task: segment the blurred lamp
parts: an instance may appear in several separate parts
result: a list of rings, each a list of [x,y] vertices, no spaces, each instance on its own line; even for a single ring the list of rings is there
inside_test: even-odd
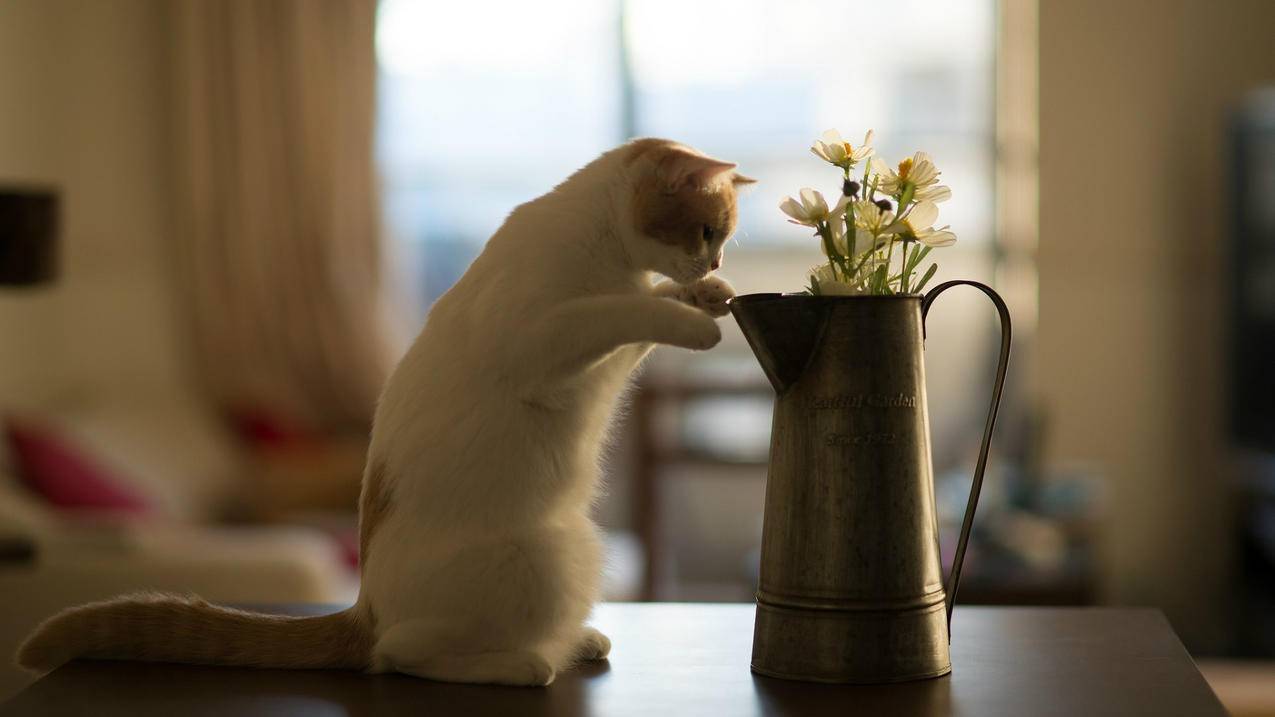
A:
[[[0,285],[36,285],[52,281],[56,277],[59,202],[56,193],[50,190],[4,187],[0,185]]]

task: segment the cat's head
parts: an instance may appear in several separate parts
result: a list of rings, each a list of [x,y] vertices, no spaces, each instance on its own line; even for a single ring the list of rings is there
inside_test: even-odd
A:
[[[632,261],[642,269],[658,272],[683,285],[702,278],[721,265],[724,245],[737,227],[737,187],[756,181],[734,172],[736,164],[711,158],[687,146],[666,140],[646,139],[631,142],[626,162],[634,190],[631,201],[630,226],[621,231],[621,238]]]

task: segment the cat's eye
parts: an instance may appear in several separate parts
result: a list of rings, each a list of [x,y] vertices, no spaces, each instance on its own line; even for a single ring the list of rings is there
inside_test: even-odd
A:
[[[705,242],[710,242],[714,239],[715,231],[713,227],[706,224],[702,226],[702,237]]]

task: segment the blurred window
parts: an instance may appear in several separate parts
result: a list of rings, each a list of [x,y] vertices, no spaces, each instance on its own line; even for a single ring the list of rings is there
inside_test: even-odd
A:
[[[634,135],[671,137],[735,162],[762,181],[741,208],[740,234],[732,253],[799,247],[815,256],[808,236],[786,223],[774,206],[780,197],[806,185],[836,192],[836,174],[805,151],[811,140],[832,126],[856,142],[869,127],[877,130],[878,148],[891,161],[921,147],[934,155],[957,199],[945,205],[942,219],[958,232],[963,265],[990,266],[994,190],[993,65],[995,50],[994,0],[904,1],[870,4],[828,0],[541,0],[535,3],[471,0],[461,3],[382,0],[378,24],[378,50],[381,72],[379,156],[383,175],[387,229],[411,267],[407,275],[427,305],[453,283],[514,206],[541,194],[601,152]]]
[[[833,126],[854,144],[875,128],[877,151],[893,163],[919,148],[932,153],[954,198],[943,206],[939,224],[951,224],[960,242],[936,256],[942,265],[935,281],[958,277],[991,281],[994,267],[1013,265],[1013,241],[995,245],[996,133],[996,0],[901,1],[870,4],[828,0],[540,0],[535,3],[471,0],[461,3],[381,0],[377,43],[381,72],[379,152],[386,217],[395,269],[418,294],[420,314],[455,282],[514,206],[539,196],[597,155],[634,136],[670,137],[737,164],[758,181],[741,199],[739,230],[727,253],[725,273],[740,292],[799,290],[821,253],[808,232],[785,222],[776,204],[806,185],[833,196],[840,191],[840,173],[808,153],[812,141]],[[647,369],[648,395],[658,394],[656,377],[671,379],[670,400],[638,402],[650,410],[651,430],[628,432],[635,443],[631,485],[652,485],[668,474],[669,499],[627,522],[642,533],[650,557],[647,596],[736,599],[752,590],[760,525],[760,499],[770,424],[769,387],[730,322],[721,348],[688,362],[686,352],[657,352]],[[928,328],[927,391],[942,515],[959,517],[982,425],[996,344],[995,317],[981,295],[953,292]],[[713,541],[671,536],[677,550],[659,550],[660,520],[713,533]],[[712,483],[726,471],[734,483]],[[1014,424],[1009,406],[1001,425]],[[1021,229],[1034,230],[1032,214]],[[977,569],[966,580],[976,586]]]

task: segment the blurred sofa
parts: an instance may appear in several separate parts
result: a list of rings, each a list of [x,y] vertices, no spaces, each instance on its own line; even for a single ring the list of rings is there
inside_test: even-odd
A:
[[[43,619],[68,606],[143,590],[197,594],[213,602],[252,605],[288,603],[351,603],[358,595],[355,498],[363,450],[351,442],[307,446],[294,444],[263,451],[208,414],[201,405],[167,396],[153,401],[134,397],[62,403],[56,407],[12,412],[6,419],[6,439],[0,443],[0,506],[0,701],[35,678],[13,666],[11,657],[23,638]],[[102,510],[83,505],[67,505],[66,484],[35,490],[24,458],[14,446],[12,426],[22,424],[44,441],[39,449],[70,454],[114,485],[117,494],[130,496],[127,510]],[[644,560],[641,545],[630,533],[608,532],[604,588],[607,599],[633,599],[638,593]]]
[[[150,402],[136,400],[69,404],[52,410],[22,411],[22,420],[55,437],[58,445],[97,466],[126,493],[140,497],[146,510],[96,510],[86,506],[58,507],[33,487],[9,441],[0,472],[0,597],[0,700],[32,679],[12,665],[11,656],[24,636],[42,619],[68,606],[141,590],[194,593],[213,601],[242,604],[350,602],[357,595],[357,575],[345,545],[330,529],[300,525],[225,522],[226,515],[244,514],[244,496],[252,493],[251,476],[255,463],[236,439],[195,405],[180,405],[167,400]],[[345,518],[353,526],[352,509]]]

